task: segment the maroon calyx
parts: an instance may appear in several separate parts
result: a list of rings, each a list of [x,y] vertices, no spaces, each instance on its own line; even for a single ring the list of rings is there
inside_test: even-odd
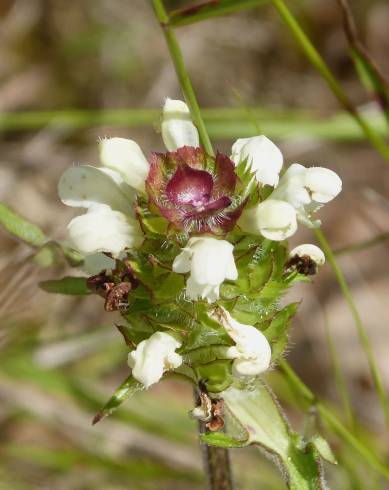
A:
[[[150,171],[146,183],[146,188],[150,199],[159,209],[162,215],[179,229],[189,232],[206,233],[204,232],[224,233],[232,229],[241,212],[237,206],[232,206],[237,179],[234,169],[234,165],[228,157],[219,153],[214,157],[208,156],[202,148],[183,147],[174,152],[169,152],[165,154],[157,153],[152,154],[150,165]]]

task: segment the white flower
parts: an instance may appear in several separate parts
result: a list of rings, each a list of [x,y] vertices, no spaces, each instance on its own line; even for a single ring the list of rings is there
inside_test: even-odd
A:
[[[246,232],[254,234],[259,234],[271,240],[277,241],[281,241],[291,236],[296,232],[297,228],[296,212],[293,206],[286,202],[274,199],[268,199],[250,208],[245,209],[238,221],[238,225]]]
[[[319,167],[312,167],[308,168],[296,163],[291,165],[281,178],[278,186],[272,193],[270,198],[285,201],[289,203],[296,209],[298,220],[311,228],[321,225],[319,220],[313,221],[311,215],[320,208],[323,204],[328,202],[335,198],[340,192],[342,188],[342,182],[338,175],[330,169]]]
[[[90,207],[87,213],[72,219],[68,226],[68,232],[71,242],[75,249],[86,255],[98,252],[111,252],[116,258],[125,248],[137,248],[142,244],[144,237],[140,228],[139,224],[135,219],[120,212],[112,210],[109,206],[103,204]]]
[[[255,137],[238,139],[233,145],[231,158],[236,165],[246,159],[251,166],[251,170],[255,172],[256,180],[263,185],[269,185],[274,187],[278,184],[279,178],[279,174],[283,165],[283,157],[281,152],[277,146],[269,139],[265,135]]]
[[[128,363],[132,370],[133,377],[147,388],[156,383],[160,380],[164,372],[168,370],[178,368],[182,363],[182,357],[174,351],[181,346],[181,343],[171,335],[163,332],[156,332],[147,339],[138,344],[136,349],[128,354]]]
[[[319,266],[323,265],[325,262],[325,256],[323,252],[320,248],[313,244],[301,244],[290,251],[289,255],[291,258],[296,256],[303,257],[307,256],[314,262]]]
[[[167,98],[164,105],[163,110],[162,123],[161,128],[163,141],[168,151],[175,151],[179,148],[184,146],[199,147],[199,137],[198,132],[191,119],[189,108],[187,106],[183,101]]]
[[[103,139],[100,143],[100,160],[103,165],[119,173],[125,182],[133,188],[141,191],[145,191],[145,183],[149,170],[149,164],[141,149],[137,143],[132,140],[128,139],[114,137],[114,138]]]
[[[220,286],[225,279],[236,280],[238,275],[233,256],[233,245],[226,241],[208,237],[194,237],[189,240],[187,245],[175,259],[173,263],[173,271],[179,273],[191,273],[186,285],[186,294],[191,300],[206,299],[210,303],[215,302],[219,297],[219,290]]]
[[[75,249],[86,255],[93,254],[97,252],[108,252],[116,256],[123,250],[127,248],[135,248],[141,245],[144,238],[138,222],[134,217],[133,204],[134,194],[131,189],[116,172],[110,169],[98,168],[88,165],[77,167],[72,167],[65,171],[60,180],[58,187],[59,196],[64,203],[70,206],[84,208],[88,210],[85,214],[72,219],[68,226],[68,232],[71,242]]]
[[[240,323],[233,318],[228,311],[221,307],[222,312],[214,315],[223,326],[236,345],[229,348],[227,354],[229,358],[234,359],[233,366],[233,370],[237,375],[246,376],[255,376],[265,371],[269,368],[271,361],[271,347],[265,335],[253,326]]]

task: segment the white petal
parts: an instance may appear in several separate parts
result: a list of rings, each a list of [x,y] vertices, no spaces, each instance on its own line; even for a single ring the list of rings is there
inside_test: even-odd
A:
[[[247,160],[251,166],[251,170],[255,172],[257,181],[265,185],[275,186],[278,184],[280,171],[283,165],[283,157],[281,152],[277,146],[269,139],[265,135],[255,137],[239,139],[233,144],[231,158],[236,165],[243,160]]]
[[[191,269],[191,274],[193,278],[197,283],[202,284],[218,285],[222,283],[226,277],[227,270],[231,274],[231,261],[234,261],[233,256],[233,247],[229,242],[208,237],[204,237],[201,241],[196,242],[193,247],[193,253]]]
[[[333,199],[341,192],[342,186],[342,182],[339,176],[333,171],[329,169],[320,167],[311,167],[306,169],[305,180],[305,186],[310,189],[313,200],[320,203],[327,203]]]
[[[145,191],[145,183],[149,170],[149,164],[140,147],[135,141],[123,138],[111,138],[100,141],[100,159],[103,165],[119,172],[127,184],[140,191]]]
[[[245,231],[254,234],[259,234],[271,240],[277,241],[281,241],[293,235],[297,230],[297,223],[296,212],[293,206],[286,202],[273,199],[267,199],[254,207],[244,210],[237,224]]]
[[[126,248],[137,248],[142,244],[144,237],[141,231],[139,224],[136,220],[117,211],[113,211],[109,206],[102,205],[98,205],[90,208],[88,212],[73,219],[68,226],[68,231],[71,242],[76,249],[85,254],[93,254],[97,252],[109,252],[116,256]]]
[[[146,388],[159,381],[166,370],[177,368],[182,364],[182,357],[174,351],[182,345],[175,337],[163,332],[156,332],[147,339],[139,343],[136,349],[128,354],[128,363],[132,370],[133,377],[143,384]]]
[[[199,299],[203,299],[208,301],[208,303],[213,303],[219,299],[219,285],[200,284],[195,281],[193,277],[189,277],[186,284],[186,288],[185,293],[188,298],[194,301]]]
[[[191,267],[191,263],[192,251],[188,248],[184,248],[178,256],[176,256],[173,262],[172,268],[174,272],[179,273],[186,273],[190,271]]]
[[[199,139],[198,132],[191,119],[190,112],[186,104],[182,101],[178,100],[174,100],[167,98],[163,110],[161,130],[162,128],[162,137],[165,145],[168,151],[175,151],[179,148],[184,146],[199,147]]]
[[[325,263],[325,256],[323,252],[320,248],[313,244],[301,244],[290,251],[289,257],[293,257],[297,255],[297,256],[301,257],[306,256],[310,257],[316,264],[320,266]]]
[[[233,367],[235,374],[245,376],[255,376],[267,370],[271,362],[271,347],[265,335],[253,326],[242,324],[234,319],[227,310],[221,307],[221,314],[216,313],[214,316],[224,327],[229,336],[233,339],[236,345],[229,348],[227,353],[229,358],[234,358]]]
[[[85,272],[91,275],[97,274],[105,270],[111,270],[115,268],[115,260],[100,252],[94,254],[88,255],[84,258],[84,262],[82,268]]]
[[[93,166],[84,165],[77,167],[72,167],[66,170],[59,181],[58,187],[58,191],[60,198],[64,204],[74,207],[81,207],[88,208],[97,204],[105,204],[118,211],[125,213],[132,213],[132,206],[127,195],[122,191],[116,177],[114,178],[106,172]]]

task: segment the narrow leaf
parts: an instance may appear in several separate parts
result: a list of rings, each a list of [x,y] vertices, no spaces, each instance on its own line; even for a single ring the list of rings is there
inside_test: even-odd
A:
[[[23,218],[14,212],[2,203],[0,203],[0,222],[9,233],[30,245],[37,247],[43,246],[48,239],[44,233],[39,227]]]
[[[128,398],[133,395],[137,392],[143,390],[143,385],[137,381],[130,375],[116,390],[112,396],[105,405],[95,416],[92,422],[93,426],[94,425],[104,418],[110,415]]]
[[[47,292],[52,293],[68,295],[86,295],[92,293],[87,287],[86,278],[82,277],[72,277],[68,276],[58,280],[51,280],[43,281],[39,283],[39,287]]]
[[[205,20],[210,18],[235,13],[244,10],[256,7],[267,2],[267,0],[240,0],[239,2],[235,0],[209,0],[197,5],[190,5],[181,9],[172,12],[169,17],[169,24],[173,26],[179,26],[186,25]]]
[[[315,436],[311,441],[311,442],[322,458],[323,459],[328,462],[333,464],[337,464],[336,458],[335,457],[329,445],[325,439],[323,437],[319,436]]]

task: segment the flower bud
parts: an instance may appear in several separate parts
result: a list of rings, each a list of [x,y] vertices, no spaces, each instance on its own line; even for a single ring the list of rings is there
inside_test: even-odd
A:
[[[181,343],[173,336],[163,332],[156,332],[147,339],[138,344],[136,349],[128,354],[128,363],[132,370],[133,377],[147,388],[156,383],[160,380],[164,372],[168,370],[178,368],[182,363],[182,357],[174,351],[181,346]]]
[[[115,137],[113,138],[103,139],[100,143],[100,159],[102,164],[107,167],[118,172],[127,184],[140,191],[145,191],[145,181],[147,177],[149,169],[149,164],[141,149],[137,143],[129,139]]]
[[[237,224],[246,232],[254,234],[259,234],[271,240],[277,241],[281,241],[293,235],[297,229],[296,213],[294,208],[287,202],[274,199],[268,199],[255,206],[244,210]]]
[[[224,240],[219,240],[209,237],[194,237],[189,240],[187,245],[175,259],[173,263],[173,271],[179,273],[191,273],[186,285],[186,294],[191,300],[205,299],[210,303],[215,302],[219,297],[219,288],[225,279],[236,280],[238,275],[233,256],[233,245]]]
[[[289,256],[292,258],[296,256],[303,258],[303,257],[307,257],[314,262],[318,266],[324,265],[325,261],[325,256],[323,252],[320,248],[315,245],[311,244],[301,244],[290,251]]]
[[[245,159],[251,167],[251,171],[255,172],[256,180],[263,185],[277,186],[279,179],[279,174],[283,164],[283,157],[281,152],[277,146],[269,139],[263,135],[254,137],[239,139],[233,144],[231,158],[236,165]]]
[[[228,334],[234,341],[236,345],[229,348],[227,354],[230,358],[234,359],[233,366],[233,370],[237,375],[246,376],[255,376],[265,371],[269,368],[271,361],[271,347],[265,335],[253,326],[240,323],[233,318],[228,311],[221,307],[221,311],[220,315],[215,314],[217,318],[224,327]]]
[[[189,108],[187,106],[183,101],[167,98],[163,108],[162,123],[161,127],[162,131],[162,137],[165,145],[168,151],[174,151],[184,146],[199,147],[199,137],[197,129],[191,119]]]
[[[89,208],[88,212],[72,219],[68,226],[68,232],[71,242],[75,249],[87,255],[99,252],[109,252],[117,257],[121,251],[127,248],[138,248],[142,243],[144,238],[138,222],[133,218],[118,211],[114,211],[108,205],[99,204]]]

